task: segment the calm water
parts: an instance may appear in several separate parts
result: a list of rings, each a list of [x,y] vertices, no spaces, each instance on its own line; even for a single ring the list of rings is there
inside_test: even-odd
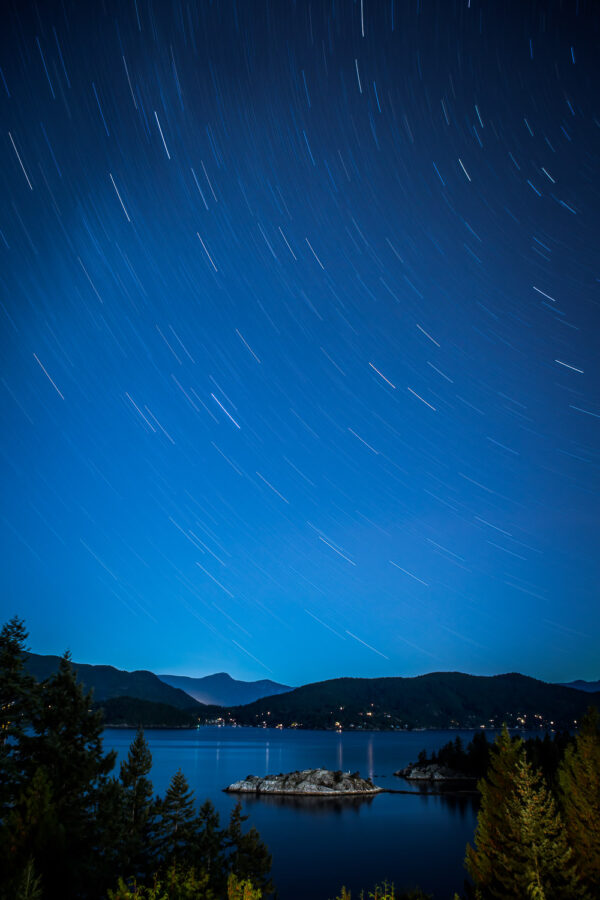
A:
[[[463,886],[465,844],[472,839],[476,818],[476,799],[472,797],[438,797],[417,793],[413,796],[381,794],[366,800],[269,797],[243,797],[244,812],[250,815],[247,825],[255,824],[273,856],[273,875],[280,900],[333,900],[344,883],[353,893],[387,879],[400,887],[420,886],[440,900],[449,900]],[[394,771],[415,760],[420,749],[435,750],[459,734],[467,743],[473,732],[342,733],[242,728],[206,727],[195,730],[148,731],[146,735],[153,757],[152,781],[156,792],[163,793],[173,773],[181,767],[200,802],[209,796],[225,822],[237,798],[221,792],[228,784],[249,774],[263,775],[315,767],[356,771],[384,788],[411,789],[408,783],[392,775]],[[125,756],[135,732],[128,730],[106,729],[105,746]]]

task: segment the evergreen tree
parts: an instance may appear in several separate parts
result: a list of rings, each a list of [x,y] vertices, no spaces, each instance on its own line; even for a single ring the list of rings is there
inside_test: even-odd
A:
[[[195,821],[193,793],[189,788],[187,781],[180,768],[172,778],[164,798],[159,805],[159,820],[157,824],[157,847],[159,859],[164,863],[169,864],[177,860],[183,862],[189,859],[190,850],[195,834]]]
[[[272,860],[255,829],[242,833],[243,818],[237,806],[227,829],[220,828],[218,814],[208,800],[195,815],[193,796],[181,770],[175,774],[163,800],[154,800],[149,775],[153,761],[142,731],[138,731],[117,779],[111,775],[117,753],[104,753],[102,743],[103,715],[92,708],[92,698],[78,681],[68,653],[60,661],[56,673],[39,685],[24,669],[26,632],[23,623],[15,617],[0,630],[0,900],[36,900],[40,897],[80,900],[100,897],[120,876],[145,879],[156,871],[154,888],[142,885],[145,895],[163,899],[217,900],[228,893],[228,877],[234,869],[237,880],[229,880],[230,893],[255,900],[263,889],[273,892],[267,877]],[[260,880],[255,889],[247,878],[255,875]]]
[[[127,819],[129,827],[135,830],[147,820],[149,814],[153,792],[152,783],[147,777],[151,770],[152,764],[152,756],[144,735],[143,730],[140,726],[128,752],[127,759],[121,763],[120,772],[120,780],[127,793],[126,798]]]
[[[489,762],[490,748],[485,731],[482,730],[474,735],[467,749],[467,761],[464,769],[469,773],[481,777],[486,773]]]
[[[32,716],[33,736],[28,741],[29,754],[25,771],[29,776],[42,767],[50,784],[57,817],[64,832],[66,848],[64,854],[54,853],[41,871],[44,888],[51,894],[60,888],[62,897],[80,897],[95,889],[90,886],[99,876],[99,868],[105,859],[99,849],[108,846],[108,835],[102,834],[101,827],[107,820],[100,815],[101,802],[107,791],[108,775],[114,766],[116,752],[103,753],[102,740],[103,719],[101,713],[92,711],[91,693],[86,694],[76,678],[69,655],[65,653],[57,671],[41,685],[41,699]]]
[[[487,778],[480,783],[481,803],[475,838],[476,850],[468,845],[466,865],[475,885],[476,896],[485,900],[504,900],[508,898],[533,898],[537,900],[582,900],[586,895],[576,874],[573,855],[554,801],[542,779],[534,774],[520,739],[512,741],[505,727],[493,746]]]
[[[42,875],[34,875],[34,871],[43,873],[56,857],[60,857],[65,851],[65,836],[56,814],[50,783],[45,770],[39,767],[3,821],[0,837],[2,856],[0,872],[0,897],[10,900],[15,896],[28,890],[34,891],[35,884],[40,889]]]
[[[173,864],[160,875],[154,877],[151,885],[138,884],[135,880],[130,884],[125,882],[124,878],[119,878],[117,889],[108,891],[108,900],[221,900],[208,889],[208,875],[202,872],[197,874],[193,868],[183,867]]]
[[[103,718],[101,712],[92,710],[92,692],[86,693],[78,682],[68,653],[61,658],[57,672],[41,684],[41,702],[31,721],[35,734],[30,746],[30,767],[44,766],[52,783],[55,797],[66,814],[81,812],[81,805],[89,803],[94,788],[105,779],[114,767],[116,752],[112,751],[104,756],[102,744]]]
[[[505,725],[491,749],[487,774],[478,784],[481,799],[475,836],[475,848],[467,844],[465,864],[468,872],[481,896],[487,898],[505,898],[511,894],[506,892],[504,883],[510,869],[513,843],[506,803],[513,793],[518,761],[523,751],[521,739],[512,741]],[[507,869],[506,875],[500,873]]]
[[[210,878],[210,885],[215,890],[221,890],[225,883],[227,871],[227,864],[225,852],[227,845],[227,834],[220,826],[220,818],[210,800],[206,800],[200,809],[195,824],[195,834],[191,849],[193,864],[207,872]]]
[[[432,900],[432,895],[424,893],[421,889],[416,888],[397,894],[394,884],[389,884],[385,881],[383,884],[374,886],[376,887],[366,895],[362,890],[359,895],[359,900],[376,900]],[[352,893],[343,886],[339,896],[335,900],[352,900]],[[460,900],[456,894],[454,900]]]
[[[559,794],[562,814],[570,844],[573,850],[582,881],[593,896],[600,896],[600,718],[596,709],[592,708],[586,714],[574,744],[567,748],[558,774]]]
[[[95,809],[93,824],[93,843],[88,849],[88,863],[87,868],[94,880],[97,896],[101,885],[105,890],[114,882],[117,875],[121,873],[133,874],[130,850],[130,835],[126,819],[125,793],[122,785],[117,778],[111,777],[101,782],[94,791]]]
[[[195,869],[172,865],[161,875],[154,878],[153,883],[149,886],[135,882],[128,884],[120,877],[117,889],[108,891],[108,900],[226,900],[261,900],[262,895],[260,890],[254,888],[250,881],[237,879],[233,873],[229,876],[226,886],[222,892],[215,894],[208,885],[208,874],[203,872],[197,874]]]
[[[232,872],[229,876],[227,884],[227,896],[228,900],[261,900],[262,896],[260,889],[255,889],[250,881],[244,880],[239,880]]]
[[[26,865],[18,882],[15,889],[14,900],[42,900],[43,895],[40,876],[36,876],[35,868],[33,860],[29,860]]]
[[[35,680],[25,672],[25,644],[28,635],[22,620],[15,616],[3,626],[0,632],[0,820],[3,819],[14,803],[24,783],[24,774],[23,770],[26,754],[26,737],[25,728],[29,724],[36,698]]]
[[[506,800],[512,844],[510,883],[520,890],[511,896],[521,896],[538,900],[581,900],[586,897],[575,871],[573,852],[569,846],[563,825],[554,800],[539,776],[535,776],[524,754],[518,759],[514,791]],[[517,877],[515,882],[512,878],[513,872]]]
[[[242,824],[249,817],[241,815],[241,803],[238,802],[232,811],[227,831],[227,837],[231,850],[229,861],[229,869],[241,880],[250,880],[255,887],[259,888],[264,896],[274,893],[274,886],[269,876],[272,863],[272,858],[265,844],[261,841],[259,833],[253,825],[246,833],[242,832]]]
[[[152,766],[152,756],[144,735],[143,729],[140,727],[130,747],[126,761],[121,762],[120,773],[120,783],[122,787],[122,809],[124,833],[123,851],[125,870],[131,875],[139,876],[147,872],[150,865],[153,846],[152,834],[155,824],[156,804],[153,798],[153,787],[148,777]]]

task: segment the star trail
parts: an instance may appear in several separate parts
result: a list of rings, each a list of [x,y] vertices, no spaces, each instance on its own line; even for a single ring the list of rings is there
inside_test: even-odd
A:
[[[594,2],[482,2],[478,0],[194,0],[94,0],[8,4],[0,37],[0,335],[2,612],[25,617],[32,649],[45,654],[72,650],[75,660],[196,675],[224,670],[242,678],[272,677],[293,684],[343,675],[408,675],[447,669],[486,674],[516,670],[549,680],[598,677],[600,456],[600,129],[599,8]]]

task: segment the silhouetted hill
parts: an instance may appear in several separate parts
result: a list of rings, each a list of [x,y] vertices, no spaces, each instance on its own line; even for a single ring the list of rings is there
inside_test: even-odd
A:
[[[247,704],[262,698],[290,691],[291,687],[267,679],[251,682],[247,682],[233,679],[228,673],[219,673],[199,678],[164,674],[157,677],[165,683],[182,690],[198,701],[204,704],[213,704],[227,707]]]
[[[93,705],[103,710],[106,727],[115,726],[127,726],[150,728],[154,727],[163,728],[190,727],[197,723],[197,716],[191,712],[179,709],[165,703],[159,703],[125,696],[108,699]]]
[[[452,672],[430,674],[413,678],[340,678],[310,684],[294,689],[267,680],[252,683],[238,682],[224,673],[197,679],[183,676],[157,676],[147,671],[126,672],[113,667],[73,663],[79,678],[86,687],[94,689],[94,703],[106,708],[107,722],[120,725],[133,716],[136,722],[175,727],[189,722],[221,720],[246,725],[264,725],[309,728],[379,729],[406,728],[498,727],[504,722],[513,727],[570,727],[582,717],[589,705],[600,706],[600,692],[590,690],[594,683],[576,682],[569,685],[550,684],[515,673],[488,677]],[[27,654],[27,669],[40,681],[56,671],[60,657]],[[229,703],[246,689],[279,691],[247,703]],[[186,713],[185,720],[173,714],[173,710]],[[134,704],[135,700],[146,701],[150,706]],[[217,695],[227,702],[213,703]],[[590,685],[585,688],[574,689],[578,684]],[[198,702],[200,696],[208,705]]]
[[[487,677],[450,672],[430,674],[412,678],[341,678],[306,685],[280,695],[262,699],[245,706],[226,709],[220,713],[226,721],[234,721],[239,724],[313,728],[363,728],[407,728],[498,727],[504,722],[513,727],[524,726],[529,728],[541,726],[573,727],[574,721],[580,719],[590,704],[600,706],[600,693],[588,694],[558,685],[550,684],[519,674],[509,674]],[[200,714],[202,719],[214,718],[214,711],[203,710]]]
[[[164,703],[181,710],[200,708],[200,704],[183,691],[164,683],[154,674],[148,671],[141,670],[129,672],[109,666],[72,663],[79,679],[87,689],[93,689],[93,701],[97,703],[117,697],[131,697],[158,703]],[[38,680],[44,680],[56,671],[60,660],[58,656],[29,653],[26,660],[26,669]]]
[[[600,681],[594,681],[576,680],[568,683],[562,683],[562,686],[590,693],[600,692]]]

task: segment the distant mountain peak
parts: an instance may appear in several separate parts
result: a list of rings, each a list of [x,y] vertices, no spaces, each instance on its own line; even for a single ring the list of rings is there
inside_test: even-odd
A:
[[[588,681],[579,679],[566,683],[561,683],[562,686],[586,692],[591,693],[600,691],[600,680],[596,681]]]
[[[290,691],[291,687],[267,679],[251,682],[237,680],[225,672],[221,672],[201,677],[195,677],[165,674],[159,674],[157,677],[166,684],[184,691],[197,701],[204,704],[222,706],[236,706],[248,704],[268,696],[272,696]]]

